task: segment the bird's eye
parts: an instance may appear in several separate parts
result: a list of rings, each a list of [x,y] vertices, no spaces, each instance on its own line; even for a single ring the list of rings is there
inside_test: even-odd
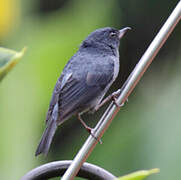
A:
[[[110,32],[110,36],[113,37],[117,36],[116,35],[116,33],[114,32]]]

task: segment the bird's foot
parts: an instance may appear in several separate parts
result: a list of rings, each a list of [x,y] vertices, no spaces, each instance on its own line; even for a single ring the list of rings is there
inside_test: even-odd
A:
[[[102,144],[102,143],[101,139],[99,139],[94,135],[92,131],[93,131],[93,129],[86,125],[86,124],[82,119],[80,115],[81,114],[78,114],[78,118],[81,123],[92,137],[101,144]]]
[[[102,144],[102,140],[97,138],[93,133],[93,131],[92,133],[93,129],[89,127],[86,127],[86,129],[91,136],[97,141],[101,144]]]
[[[120,104],[117,103],[117,99],[119,96],[121,92],[121,89],[118,89],[118,90],[112,93],[112,100],[114,104],[115,104],[117,108],[120,108],[124,106],[124,103]],[[125,100],[128,102],[128,99]]]

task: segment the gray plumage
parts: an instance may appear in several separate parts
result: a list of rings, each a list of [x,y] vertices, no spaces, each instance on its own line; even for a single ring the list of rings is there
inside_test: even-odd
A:
[[[46,128],[43,134],[42,138],[38,147],[35,155],[42,153],[47,154],[53,137],[58,126],[68,119],[73,115],[90,110],[94,110],[98,106],[105,94],[116,78],[118,74],[119,70],[119,42],[121,38],[127,30],[129,28],[125,28],[119,31],[113,28],[108,27],[106,28],[98,29],[90,34],[82,43],[79,49],[75,55],[69,60],[56,84],[53,93],[46,119]]]

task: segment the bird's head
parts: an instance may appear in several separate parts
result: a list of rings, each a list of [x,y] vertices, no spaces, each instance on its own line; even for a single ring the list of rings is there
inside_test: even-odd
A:
[[[83,41],[82,46],[86,47],[97,45],[99,44],[101,46],[109,46],[109,47],[117,49],[119,46],[120,40],[124,35],[127,31],[131,29],[130,27],[127,27],[120,30],[114,29],[116,28],[107,27],[105,28],[98,29],[93,32]]]

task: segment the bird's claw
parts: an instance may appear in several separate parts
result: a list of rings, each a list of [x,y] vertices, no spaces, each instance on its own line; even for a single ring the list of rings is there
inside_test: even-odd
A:
[[[91,136],[97,141],[101,144],[102,144],[102,140],[97,138],[93,133],[92,130],[92,128],[88,127],[86,129]]]
[[[118,89],[118,90],[112,93],[112,95],[114,98],[118,98],[121,92],[121,89]]]
[[[123,107],[125,103],[123,102],[122,104],[118,104],[117,102],[117,98],[118,98],[121,92],[121,89],[118,89],[118,90],[112,93],[112,97],[113,103],[117,106],[115,107],[119,108]],[[127,97],[126,102],[128,102],[128,98]]]
[[[117,102],[117,98],[116,98],[114,96],[112,97],[113,103],[117,106],[115,107],[120,108],[125,105],[123,104],[125,103],[119,104]]]

